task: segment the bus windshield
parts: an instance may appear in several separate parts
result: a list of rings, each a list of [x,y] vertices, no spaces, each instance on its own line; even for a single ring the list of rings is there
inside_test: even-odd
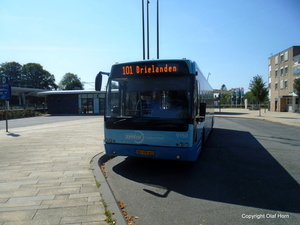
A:
[[[126,129],[137,129],[160,130],[186,130],[191,113],[191,95],[190,90],[192,90],[191,85],[191,76],[163,77],[151,76],[153,77],[136,77],[116,78],[109,81],[107,90],[106,113],[105,115],[107,128]]]

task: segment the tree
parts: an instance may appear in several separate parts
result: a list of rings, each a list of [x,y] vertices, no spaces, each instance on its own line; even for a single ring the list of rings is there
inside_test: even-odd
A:
[[[252,102],[252,105],[255,101],[255,99],[252,92],[250,91],[245,93],[245,97],[243,98],[248,99],[248,103],[251,104]]]
[[[76,74],[70,73],[66,73],[63,77],[58,86],[60,90],[81,90],[85,89],[83,88],[84,84],[80,81],[80,79]]]
[[[293,83],[294,91],[298,96],[298,100],[300,97],[300,77],[299,77],[295,79],[294,80],[294,85]],[[298,111],[300,111],[300,103],[299,106]]]
[[[22,65],[16,62],[5,62],[7,63],[2,63],[0,66],[0,78],[2,78],[2,76],[5,76],[9,78],[10,85],[13,86],[18,87],[21,85],[22,73]]]
[[[299,97],[300,95],[300,77],[296,78],[294,80],[293,88],[294,86],[294,91]]]
[[[5,76],[9,77],[10,84],[11,86],[18,87],[36,88],[41,89],[57,89],[57,85],[55,83],[55,77],[47,71],[43,69],[43,67],[39,64],[34,63],[30,63],[23,65],[23,66],[16,62],[9,62],[5,63],[0,64],[0,77]]]
[[[23,87],[31,88],[44,89],[57,89],[57,85],[55,84],[55,80],[54,75],[51,75],[48,71],[44,70],[42,66],[40,64],[34,63],[28,63],[22,66],[22,76],[21,83]]]
[[[221,91],[227,91],[227,88],[225,84],[224,83],[221,87]]]
[[[266,83],[263,82],[263,77],[258,75],[253,77],[253,80],[250,81],[249,88],[255,100],[259,102],[259,116],[261,116],[260,105],[260,103],[264,102],[266,99],[268,95],[268,88],[266,87]]]
[[[44,70],[44,73],[42,82],[42,86],[47,87],[50,87],[51,90],[55,89],[56,91],[58,87],[58,86],[55,82],[55,78],[53,74],[49,74],[51,73],[46,70]],[[50,88],[46,88],[48,89]]]
[[[230,95],[225,84],[224,83],[221,87],[219,97],[220,105],[228,103],[230,100]]]

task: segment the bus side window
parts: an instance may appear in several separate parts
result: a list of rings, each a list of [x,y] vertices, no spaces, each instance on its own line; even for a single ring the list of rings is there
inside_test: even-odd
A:
[[[198,82],[196,79],[194,90],[194,96],[193,111],[193,117],[195,118],[198,114]]]

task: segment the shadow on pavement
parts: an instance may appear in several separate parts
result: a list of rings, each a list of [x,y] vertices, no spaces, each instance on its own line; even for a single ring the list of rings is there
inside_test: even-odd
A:
[[[7,136],[16,137],[22,136],[20,135],[15,133],[11,133],[9,132],[8,131]]]
[[[265,209],[282,211],[300,213],[300,186],[296,181],[249,132],[221,129],[216,128],[211,135],[206,146],[197,162],[184,162],[128,157],[122,162],[113,167],[114,172],[130,180],[148,185],[150,189],[144,189],[144,191],[158,198],[166,198],[170,192],[176,192],[186,196],[213,201]],[[151,186],[160,187],[166,192],[160,193],[150,190]]]

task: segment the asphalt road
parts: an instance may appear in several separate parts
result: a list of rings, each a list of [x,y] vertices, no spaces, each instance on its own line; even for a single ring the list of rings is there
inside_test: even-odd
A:
[[[108,177],[108,182],[116,198],[127,206],[123,209],[133,218],[136,225],[165,224],[169,225],[178,224],[198,225],[219,224],[300,224],[300,153],[299,128],[263,121],[247,119],[225,118],[215,118],[215,127],[198,161],[194,163],[125,157],[116,157],[107,162],[105,167]]]

